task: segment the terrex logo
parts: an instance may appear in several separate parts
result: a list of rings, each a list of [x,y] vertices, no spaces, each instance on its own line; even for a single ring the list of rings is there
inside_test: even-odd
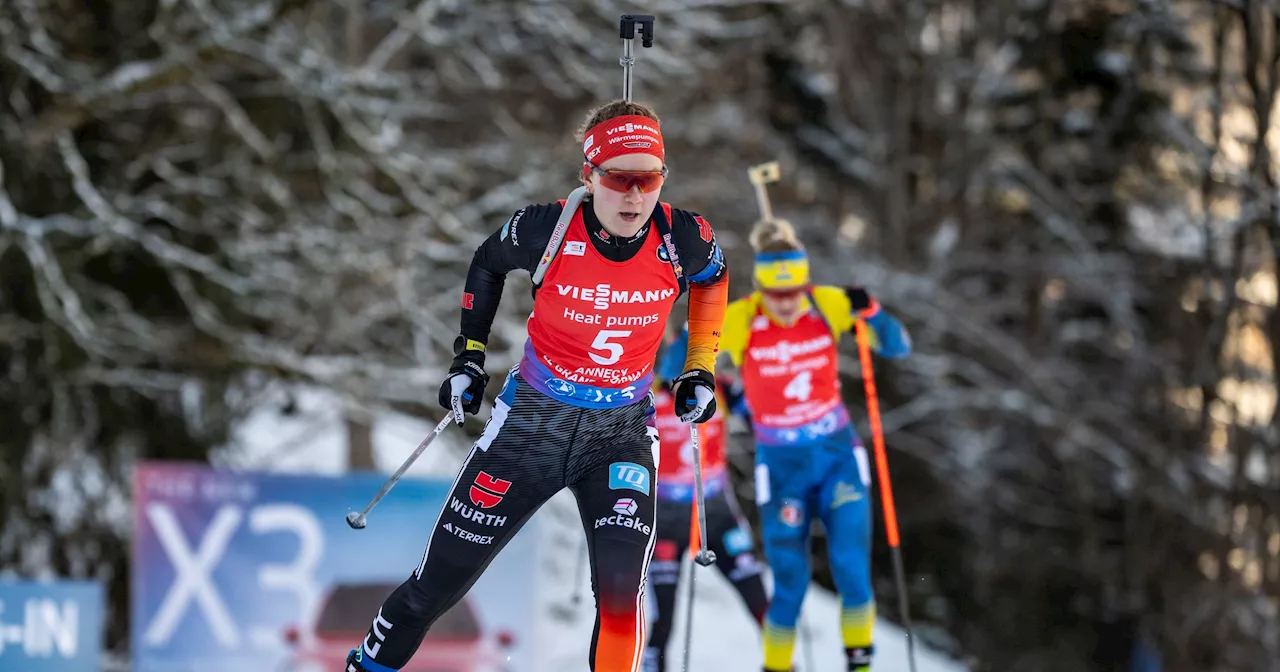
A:
[[[759,361],[778,361],[784,363],[790,361],[793,357],[811,354],[822,351],[834,344],[831,335],[824,335],[813,339],[796,343],[785,341],[770,346],[749,348],[749,353],[752,359]]]
[[[675,296],[676,290],[669,288],[654,290],[639,291],[615,290],[607,283],[602,283],[592,287],[556,284],[560,296],[567,296],[592,304],[596,310],[608,310],[612,304],[640,303],[648,303],[664,301]]]
[[[441,528],[459,538],[472,543],[486,545],[492,544],[495,537],[492,535],[481,535],[465,530],[461,526],[456,526],[450,523],[445,523]]]
[[[505,240],[509,235],[513,245],[519,246],[517,226],[520,220],[526,212],[526,208],[522,208],[513,215],[502,228],[500,234],[500,239]]]
[[[511,486],[511,482],[493,477],[482,470],[476,477],[469,491],[471,501],[477,506],[484,509],[492,508],[501,502]]]

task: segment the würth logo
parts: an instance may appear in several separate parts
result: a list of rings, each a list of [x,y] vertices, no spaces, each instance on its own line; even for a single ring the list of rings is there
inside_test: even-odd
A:
[[[476,477],[469,493],[471,501],[477,506],[484,509],[492,508],[501,502],[511,486],[511,482],[493,477],[482,470]]]
[[[469,310],[473,309],[474,294],[467,292],[463,292],[461,300],[461,305],[463,309]]]

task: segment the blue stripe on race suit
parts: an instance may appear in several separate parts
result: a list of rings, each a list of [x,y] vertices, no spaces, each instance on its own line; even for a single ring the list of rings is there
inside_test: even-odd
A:
[[[659,477],[656,491],[658,498],[665,501],[673,501],[685,503],[692,502],[695,494],[694,483],[664,481]],[[727,480],[723,474],[715,477],[708,477],[704,472],[704,499],[720,493],[725,489]]]
[[[707,264],[703,269],[696,274],[689,277],[689,282],[698,283],[704,282],[717,275],[725,265],[723,253],[717,241],[713,241],[713,248]]]
[[[519,371],[523,380],[536,390],[552,398],[577,407],[596,409],[621,407],[633,404],[643,400],[652,386],[654,377],[653,370],[648,371],[644,376],[622,388],[599,387],[583,383],[567,381],[557,376],[546,366],[538,361],[530,343],[526,342],[525,353],[519,364]]]
[[[753,423],[753,429],[757,443],[768,445],[787,445],[801,443],[810,443],[824,438],[841,430],[850,424],[850,418],[846,408],[841,403],[818,419],[797,427],[774,427]]]
[[[504,403],[509,408],[513,405],[517,386],[517,382],[514,376],[518,371],[519,366],[515,366],[510,369],[499,394],[498,399]]]

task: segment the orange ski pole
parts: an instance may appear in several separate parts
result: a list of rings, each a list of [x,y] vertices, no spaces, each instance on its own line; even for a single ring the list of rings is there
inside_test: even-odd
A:
[[[883,507],[887,538],[890,546],[893,560],[902,622],[907,635],[909,670],[915,672],[914,638],[909,613],[905,576],[901,554],[899,533],[880,415],[872,362],[868,331],[869,327],[865,321],[858,321],[855,330],[862,370],[868,414],[871,430]]]
[[[691,507],[690,537],[689,542],[689,556],[694,557],[701,548],[700,543],[700,530],[697,505],[695,501]]]

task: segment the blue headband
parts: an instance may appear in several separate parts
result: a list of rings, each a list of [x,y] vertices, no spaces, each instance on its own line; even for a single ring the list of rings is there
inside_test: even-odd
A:
[[[790,251],[759,253],[756,254],[755,259],[756,263],[770,263],[780,261],[802,261],[808,258],[805,250],[790,250]]]

